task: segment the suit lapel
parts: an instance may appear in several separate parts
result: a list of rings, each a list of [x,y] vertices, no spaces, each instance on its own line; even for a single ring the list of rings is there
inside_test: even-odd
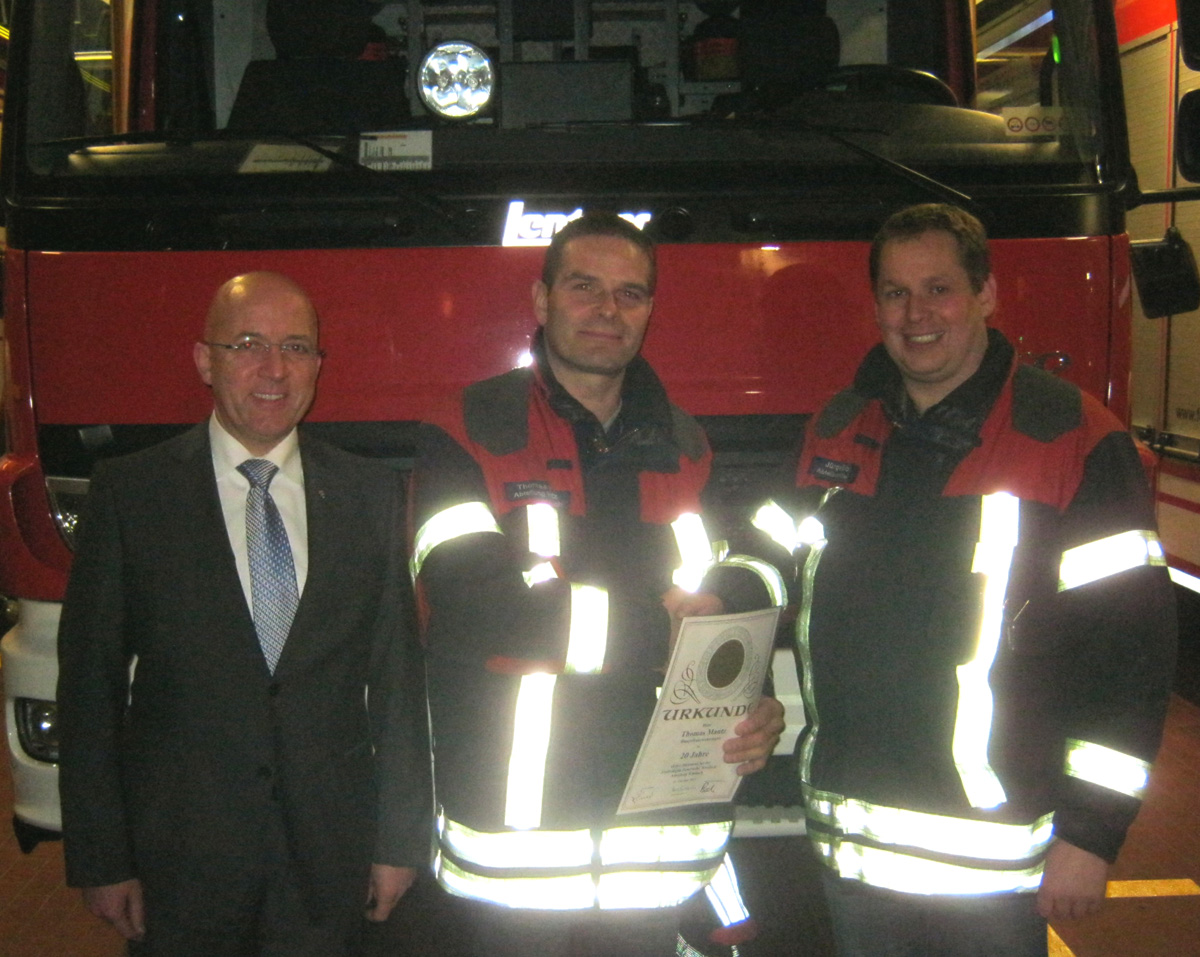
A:
[[[211,600],[219,607],[229,608],[237,620],[238,630],[258,647],[252,616],[237,569],[217,488],[206,420],[182,436],[175,455],[176,474],[157,484],[172,499],[169,507],[179,509],[179,503],[193,503],[195,521],[188,544],[194,549],[195,564],[211,593]]]
[[[345,536],[338,515],[343,490],[338,480],[337,471],[331,468],[320,448],[305,441],[301,433],[300,449],[303,463],[307,526],[308,568],[305,584],[291,629],[276,669],[276,674],[293,667],[319,647],[320,640],[327,632],[321,625],[322,610],[337,600],[338,570],[347,559],[338,551]]]

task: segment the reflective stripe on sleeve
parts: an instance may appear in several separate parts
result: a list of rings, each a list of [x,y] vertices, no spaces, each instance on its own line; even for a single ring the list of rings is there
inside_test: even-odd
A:
[[[557,509],[549,503],[537,502],[526,505],[526,513],[528,532],[528,547],[530,552],[543,558],[559,557],[560,553],[560,538],[558,514]]]
[[[1151,530],[1130,530],[1065,550],[1061,556],[1059,591],[1070,590],[1139,566],[1166,566],[1166,561],[1162,546],[1156,533]]]
[[[1068,738],[1064,770],[1066,774],[1138,799],[1144,798],[1151,768],[1150,763],[1099,744]]]
[[[602,669],[606,652],[608,627],[609,601],[607,589],[572,582],[568,645],[564,670],[568,673],[592,674],[599,673]]]
[[[540,826],[546,761],[550,738],[553,696],[557,676],[550,674],[528,674],[521,677],[515,708],[512,745],[508,772],[505,811],[505,824],[510,827],[526,829]]]
[[[431,516],[420,528],[415,539],[410,566],[410,572],[414,582],[418,576],[425,560],[433,549],[447,541],[469,534],[490,532],[500,534],[501,530],[488,506],[484,502],[474,501],[449,507]]]
[[[538,563],[527,571],[522,572],[523,578],[527,586],[531,588],[540,583],[558,578],[558,574],[553,564],[547,561]]]
[[[791,554],[801,545],[797,532],[797,524],[790,514],[772,499],[758,509],[751,520],[753,525]]]
[[[673,583],[686,591],[695,592],[699,587],[705,575],[714,563],[713,548],[700,516],[695,513],[684,513],[671,523],[681,559],[680,565],[673,573]]]
[[[1020,501],[1009,493],[997,492],[982,497],[979,541],[976,546],[972,571],[985,577],[983,607],[974,657],[956,668],[959,690],[952,750],[958,774],[969,802],[976,808],[995,808],[1008,799],[988,758],[994,703],[989,676],[1002,636],[1005,601],[1014,551],[1018,536]]]

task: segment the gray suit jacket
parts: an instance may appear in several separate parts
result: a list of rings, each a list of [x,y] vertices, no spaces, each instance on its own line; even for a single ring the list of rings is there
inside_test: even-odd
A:
[[[59,634],[62,809],[68,883],[78,886],[103,885],[138,876],[146,887],[148,906],[212,908],[212,889],[242,868],[256,866],[268,822],[281,819],[311,912],[319,920],[364,904],[370,862],[419,866],[428,861],[430,798],[422,671],[414,637],[403,545],[402,485],[396,472],[301,435],[309,545],[309,572],[293,625],[274,676],[267,669],[235,566],[216,488],[206,424],[156,447],[102,464],[95,470],[66,597]],[[136,656],[136,673],[130,688],[129,663]]]

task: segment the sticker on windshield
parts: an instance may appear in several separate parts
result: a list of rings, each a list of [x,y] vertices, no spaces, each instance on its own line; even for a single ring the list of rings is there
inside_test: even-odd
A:
[[[1008,136],[1018,138],[1057,136],[1072,132],[1071,117],[1063,107],[1047,107],[1035,106],[1005,107],[1000,111]]]
[[[374,170],[387,171],[411,171],[432,169],[432,130],[418,131],[365,133],[361,135],[359,145],[359,163]]]
[[[241,164],[240,172],[245,173],[314,172],[323,172],[329,168],[331,160],[327,157],[300,144],[279,144],[259,143],[252,148]]]

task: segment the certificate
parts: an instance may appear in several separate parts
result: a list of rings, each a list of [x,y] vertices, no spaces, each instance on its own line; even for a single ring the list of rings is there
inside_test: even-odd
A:
[[[683,619],[663,687],[617,812],[621,814],[695,804],[731,801],[741,780],[734,764],[724,763],[722,744],[758,703],[772,650],[780,608],[772,608],[760,611]]]

